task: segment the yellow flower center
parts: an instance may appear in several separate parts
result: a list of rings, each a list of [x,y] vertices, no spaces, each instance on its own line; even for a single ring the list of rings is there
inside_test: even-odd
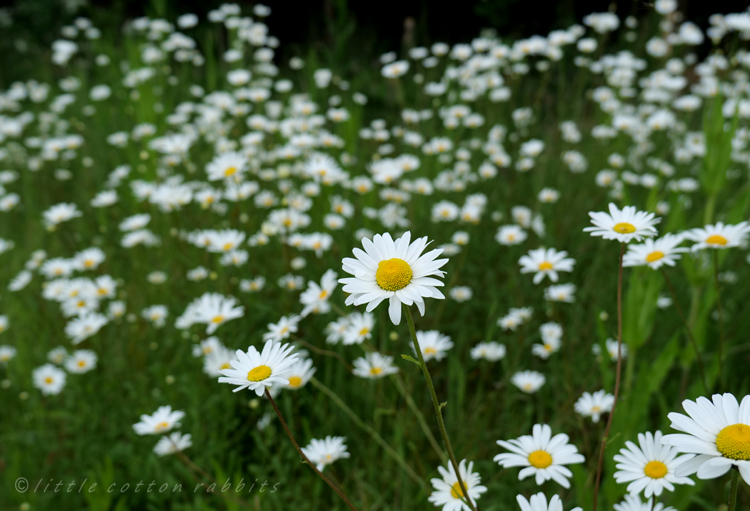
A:
[[[216,315],[211,321],[216,324],[222,323],[224,321],[225,317],[221,315]]]
[[[599,406],[594,406],[591,408],[591,412],[593,413],[597,413],[601,412],[601,407]]]
[[[665,254],[663,252],[659,251],[655,251],[653,252],[652,252],[646,256],[646,260],[649,264],[650,263],[654,262],[663,258]]]
[[[54,383],[53,382],[53,378],[48,376],[44,379],[45,383],[50,384]]]
[[[94,261],[90,260],[86,260],[85,262],[84,260],[84,266],[88,268],[91,268],[93,265],[94,267]]]
[[[666,475],[668,471],[667,466],[663,462],[659,461],[651,461],[644,467],[644,471],[645,475],[649,477],[654,479],[658,479],[662,478]]]
[[[542,450],[538,450],[531,453],[528,458],[529,463],[536,468],[543,469],[549,467],[552,463],[552,458],[550,454]]]
[[[155,431],[159,431],[164,430],[169,428],[169,426],[168,422],[159,422],[155,427]]]
[[[434,355],[438,352],[437,351],[434,347],[428,347],[424,349],[423,352],[426,355]]]
[[[372,367],[369,372],[370,372],[370,374],[375,376],[380,374],[381,372],[382,374],[383,369],[379,367]]]
[[[396,291],[405,288],[411,281],[413,274],[411,267],[406,261],[397,258],[393,258],[388,260],[380,261],[376,273],[376,281],[380,288],[389,291]]]
[[[361,336],[365,336],[369,334],[370,330],[368,327],[364,327],[359,331],[359,335]]]
[[[272,373],[271,368],[265,365],[261,365],[254,368],[248,372],[248,380],[254,382],[262,381],[268,378]]]
[[[237,168],[233,166],[231,166],[227,168],[224,173],[225,177],[228,177],[233,175],[237,172]]]
[[[718,450],[727,458],[738,460],[750,461],[750,426],[743,424],[736,424],[726,427],[719,432],[716,439],[716,445]]]
[[[78,367],[82,368],[86,366],[86,362],[83,360],[79,360],[77,363]]]
[[[614,231],[623,234],[628,234],[632,233],[636,231],[636,227],[629,223],[625,222],[621,222],[616,224],[613,228]]]
[[[220,366],[220,370],[229,369],[231,368],[231,366],[227,361]]]
[[[709,236],[705,241],[705,243],[714,245],[718,245],[725,246],[728,242],[728,241],[724,236],[716,234]]]
[[[234,247],[234,243],[230,242],[224,244],[223,249],[224,251],[228,251],[232,249]]]
[[[456,499],[460,499],[464,498],[464,495],[461,486],[458,482],[456,482],[452,485],[451,492],[451,496]]]
[[[297,376],[293,376],[288,379],[290,388],[291,387],[297,387],[301,386],[302,382],[301,378]]]
[[[549,270],[553,269],[553,265],[550,263],[546,261],[545,261],[541,263],[540,263],[538,267],[539,271]]]
[[[328,295],[328,291],[324,290],[319,294],[319,299],[325,299]]]

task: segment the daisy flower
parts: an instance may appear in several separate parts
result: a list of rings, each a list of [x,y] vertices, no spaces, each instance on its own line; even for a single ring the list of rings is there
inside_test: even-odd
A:
[[[5,364],[9,361],[16,356],[17,351],[14,347],[6,345],[0,345],[0,364]]]
[[[203,372],[211,377],[220,377],[222,370],[231,368],[230,361],[236,357],[234,351],[220,344],[213,348],[210,352],[206,353],[203,359]]]
[[[138,435],[159,434],[165,433],[175,427],[180,425],[180,421],[186,414],[182,411],[173,411],[170,405],[160,407],[151,416],[144,414],[140,416],[141,421],[133,425],[133,429]]]
[[[735,225],[726,225],[721,222],[716,224],[690,230],[683,234],[686,239],[696,242],[691,248],[691,251],[696,251],[708,248],[721,249],[740,246],[746,242],[748,233],[750,233],[750,223],[744,221]]]
[[[62,370],[51,364],[44,364],[33,371],[32,376],[33,382],[35,387],[39,388],[43,395],[56,395],[61,393],[66,381],[66,373]]]
[[[689,416],[673,412],[668,415],[672,428],[685,433],[663,436],[662,443],[674,447],[677,452],[694,454],[695,456],[677,467],[675,474],[680,477],[688,476],[697,473],[698,479],[712,479],[722,476],[734,466],[738,469],[745,482],[750,484],[750,395],[744,397],[740,405],[732,394],[714,394],[711,401],[704,397],[700,397],[695,401],[687,400],[683,401],[683,407]]]
[[[192,446],[191,435],[187,434],[184,435],[178,432],[174,432],[169,435],[166,435],[160,438],[154,448],[154,452],[159,456],[163,456],[173,454],[184,451],[186,449]]]
[[[431,483],[434,489],[428,500],[437,507],[442,506],[443,511],[470,511],[470,507],[464,502],[465,496],[459,483],[453,465],[449,462],[447,471],[442,465],[437,468],[442,478],[435,478],[431,479]],[[486,487],[481,485],[481,477],[477,472],[473,472],[473,462],[468,462],[464,459],[459,464],[459,472],[460,476],[469,498],[472,502],[476,503],[483,493],[487,491]]]
[[[544,360],[547,360],[551,354],[558,352],[561,346],[561,339],[557,337],[550,337],[543,340],[543,344],[536,343],[532,345],[532,354],[539,357]]]
[[[568,478],[572,477],[572,472],[563,465],[583,463],[585,459],[573,444],[568,444],[569,437],[562,433],[551,437],[551,428],[547,425],[537,424],[533,426],[532,435],[525,435],[509,441],[498,440],[496,444],[511,452],[498,454],[493,460],[505,468],[514,467],[524,467],[519,473],[519,481],[531,475],[535,476],[536,484],[540,485],[550,479],[567,488],[571,487]]]
[[[419,238],[410,244],[411,234],[407,231],[402,237],[394,241],[390,234],[375,235],[372,241],[366,238],[361,239],[364,250],[355,248],[353,252],[356,259],[345,258],[342,263],[343,270],[355,277],[339,279],[340,283],[344,284],[343,291],[351,294],[346,299],[346,305],[359,305],[367,303],[367,312],[371,311],[387,298],[389,305],[389,316],[394,325],[399,325],[401,318],[402,304],[409,306],[415,304],[422,316],[425,311],[424,298],[444,299],[444,295],[436,288],[443,286],[443,282],[433,277],[443,277],[445,272],[438,270],[449,260],[436,258],[442,253],[442,249],[436,249],[421,255],[428,243],[427,237]]]
[[[681,463],[693,457],[688,455],[677,457],[677,450],[667,445],[662,445],[662,434],[660,430],[655,433],[648,432],[638,435],[639,446],[630,441],[626,441],[626,447],[620,450],[620,454],[614,456],[618,471],[613,474],[618,484],[629,483],[627,490],[632,494],[638,494],[643,492],[645,497],[660,496],[664,489],[674,491],[674,484],[680,484],[695,485],[693,481],[687,477],[679,477],[675,476],[675,470]]]
[[[507,225],[505,226],[501,226],[496,234],[495,239],[502,245],[508,246],[517,245],[526,240],[527,236],[526,231],[517,225]]]
[[[247,157],[240,153],[234,152],[228,152],[217,156],[206,166],[206,170],[209,181],[219,180],[229,178],[237,178],[241,173],[245,171],[248,164]]]
[[[662,503],[653,503],[651,498],[645,502],[642,501],[638,495],[629,494],[624,497],[624,501],[618,504],[614,504],[613,507],[614,511],[676,511],[675,508],[667,507]]]
[[[603,389],[593,393],[585,392],[576,402],[574,406],[575,411],[584,417],[590,417],[594,423],[598,423],[602,414],[611,412],[614,402],[614,395],[606,393]]]
[[[258,396],[262,396],[265,390],[277,383],[281,386],[289,384],[288,375],[290,367],[297,359],[298,354],[291,354],[294,346],[279,343],[273,340],[267,340],[261,353],[253,346],[249,347],[247,352],[236,350],[236,358],[230,361],[231,368],[220,370],[224,376],[219,378],[219,382],[237,385],[233,393],[247,388],[255,392]]]
[[[576,286],[573,284],[561,284],[547,287],[544,292],[544,296],[546,300],[550,301],[570,303],[574,302],[575,300],[574,294],[576,290]]]
[[[314,439],[306,446],[301,448],[306,457],[315,464],[317,469],[322,472],[327,466],[340,459],[350,457],[345,442],[347,438],[338,436],[327,436],[323,439]]]
[[[561,498],[557,495],[552,496],[548,503],[545,494],[540,492],[535,495],[532,495],[528,501],[523,495],[517,495],[516,499],[522,511],[563,511],[563,506]],[[570,511],[581,511],[583,508],[577,507]]]
[[[439,331],[433,330],[431,331],[417,331],[416,334],[425,362],[433,359],[440,361],[446,356],[446,352],[455,345],[451,342],[450,337],[442,334]],[[417,352],[412,344],[412,350]]]
[[[393,365],[393,357],[383,355],[376,352],[371,352],[353,361],[354,367],[353,374],[360,377],[370,379],[378,379],[398,372],[398,368]]]
[[[493,362],[503,359],[506,354],[506,346],[495,341],[490,342],[482,342],[473,347],[471,351],[471,358],[475,360],[482,359],[482,358],[487,360]]]
[[[529,394],[534,393],[542,387],[546,381],[545,376],[540,372],[526,370],[528,371],[521,371],[514,374],[511,378],[511,382],[522,391]]]
[[[300,294],[300,302],[305,306],[299,316],[304,318],[311,313],[317,314],[321,314],[329,312],[331,307],[328,301],[332,293],[338,285],[337,276],[336,272],[330,269],[323,274],[320,284],[309,280],[307,289]]]
[[[616,362],[618,357],[618,342],[614,339],[608,338],[605,342],[606,350],[612,362]],[[601,355],[601,347],[598,343],[592,346],[592,353],[597,357]],[[627,357],[628,353],[627,345],[623,341],[621,348],[621,357],[623,360]]]
[[[623,266],[638,266],[647,265],[654,270],[659,269],[662,265],[675,266],[676,260],[680,258],[680,253],[689,251],[685,248],[678,247],[684,240],[682,235],[667,234],[657,240],[647,239],[643,244],[633,245],[629,245],[627,253],[623,256]]]
[[[298,390],[308,383],[313,376],[316,370],[313,366],[312,360],[308,359],[300,359],[290,366],[288,371],[287,378],[289,383],[286,385],[281,384],[285,388],[293,390]]]
[[[65,362],[65,367],[70,373],[77,374],[81,374],[90,371],[96,367],[97,359],[96,353],[90,350],[76,350]]]
[[[522,266],[521,273],[535,273],[533,280],[534,284],[539,284],[547,275],[553,283],[558,281],[558,271],[568,272],[572,271],[575,261],[571,258],[567,258],[567,251],[559,251],[553,248],[548,249],[541,248],[534,250],[530,250],[527,255],[522,256],[519,260],[519,264]]]
[[[280,341],[284,339],[288,339],[290,335],[298,331],[298,323],[301,318],[298,315],[282,316],[277,324],[268,324],[269,331],[262,336],[264,340]]]
[[[601,212],[589,212],[593,226],[584,228],[584,232],[590,232],[592,236],[600,236],[607,240],[615,240],[625,243],[635,240],[639,241],[643,238],[655,236],[657,232],[654,226],[662,220],[655,217],[654,213],[648,213],[636,210],[635,206],[626,206],[621,210],[613,203],[609,203],[609,213]]]

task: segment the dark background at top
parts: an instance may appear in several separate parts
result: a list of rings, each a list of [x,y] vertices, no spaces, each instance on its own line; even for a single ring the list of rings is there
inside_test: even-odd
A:
[[[438,41],[451,43],[468,42],[484,28],[492,28],[505,39],[547,34],[551,30],[566,27],[581,20],[587,13],[614,10],[623,20],[627,15],[648,16],[653,9],[651,3],[636,1],[608,2],[588,0],[478,0],[443,1],[413,0],[269,0],[262,2],[272,8],[272,15],[266,20],[272,34],[281,40],[280,57],[285,59],[294,54],[307,55],[312,52],[318,55],[320,64],[357,60],[370,60],[387,51],[398,50],[402,47],[405,19],[410,16],[415,21],[412,44],[423,45]],[[78,15],[91,17],[100,29],[108,33],[119,34],[124,20],[146,15],[174,20],[177,15],[189,12],[197,14],[204,20],[208,11],[221,5],[221,1],[181,0],[90,0],[75,15],[65,11],[61,0],[0,0],[0,7],[10,7],[15,21],[13,28],[0,32],[0,49],[5,55],[0,58],[5,86],[9,78],[20,78],[33,72],[31,54],[26,59],[18,55],[16,41],[23,40],[32,49],[48,49],[51,42],[60,36],[59,27],[73,20]],[[727,0],[716,1],[694,0],[681,0],[678,7],[685,17],[705,28],[712,13],[742,12],[748,5],[747,1]],[[239,1],[245,14],[251,14],[251,8],[255,3]]]

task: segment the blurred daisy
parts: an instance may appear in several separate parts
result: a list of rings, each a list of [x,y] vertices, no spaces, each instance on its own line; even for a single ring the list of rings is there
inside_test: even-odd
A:
[[[732,394],[713,394],[712,401],[700,396],[696,401],[685,400],[682,404],[689,417],[679,413],[670,413],[671,427],[687,434],[674,434],[663,436],[662,444],[674,447],[677,452],[695,454],[693,458],[679,465],[675,471],[675,476],[682,477],[697,473],[698,479],[711,479],[719,477],[728,472],[732,467],[736,467],[746,483],[750,484],[750,395],[744,397],[740,405]]]
[[[269,331],[263,335],[263,339],[266,340],[280,341],[284,339],[288,339],[290,335],[298,331],[298,323],[301,318],[298,315],[282,316],[277,324],[268,324]]]
[[[464,502],[465,496],[457,477],[453,465],[448,462],[448,470],[441,466],[437,467],[442,478],[434,478],[430,480],[434,490],[428,500],[437,507],[442,506],[443,511],[470,511],[470,507]],[[487,491],[486,487],[481,485],[481,477],[477,472],[473,472],[473,463],[463,459],[459,464],[459,473],[469,499],[474,503]]]
[[[538,486],[551,479],[566,488],[571,487],[568,478],[572,477],[572,472],[563,465],[583,463],[585,459],[583,455],[579,454],[576,447],[568,443],[569,437],[565,434],[561,433],[552,437],[549,425],[533,425],[532,435],[525,435],[509,441],[498,440],[496,444],[511,452],[498,454],[493,460],[505,468],[516,467],[524,467],[519,473],[519,481],[533,475]]]
[[[526,370],[528,371],[520,371],[514,374],[511,378],[511,382],[522,391],[529,394],[534,393],[542,387],[546,381],[545,376],[541,373],[534,371]]]
[[[90,350],[75,350],[72,355],[65,360],[65,367],[69,373],[80,374],[90,371],[96,367],[97,359],[96,353]]]
[[[449,295],[452,299],[460,303],[467,301],[471,299],[473,295],[471,288],[467,286],[455,286],[450,290]]]
[[[451,342],[450,337],[442,334],[436,330],[430,331],[417,331],[416,334],[425,362],[434,359],[440,361],[445,357],[448,350],[455,345]],[[412,344],[412,350],[416,352],[413,346]]]
[[[350,454],[347,451],[347,447],[345,443],[346,438],[338,436],[327,436],[323,439],[314,439],[306,446],[301,448],[306,457],[315,464],[317,469],[322,472],[327,466],[342,458],[349,458]]]
[[[506,225],[499,228],[495,238],[500,244],[508,246],[520,244],[527,238],[527,233],[519,225]]]
[[[223,324],[233,319],[239,318],[244,316],[244,307],[236,305],[237,301],[233,296],[226,297],[218,293],[206,293],[189,304],[192,315],[193,323],[203,323],[207,325],[206,334],[211,335]]]
[[[45,364],[33,370],[32,377],[34,385],[45,395],[57,395],[63,390],[66,380],[66,373],[52,364]]]
[[[151,416],[144,414],[140,416],[141,421],[133,425],[133,429],[138,435],[159,434],[165,433],[175,427],[180,425],[180,421],[186,414],[182,411],[173,411],[170,405],[160,407]]]
[[[653,434],[649,432],[638,434],[639,446],[630,441],[626,441],[626,447],[620,450],[620,454],[614,456],[618,471],[613,474],[618,484],[629,483],[627,490],[632,494],[638,494],[643,492],[645,497],[660,496],[664,490],[674,491],[674,484],[680,484],[695,485],[694,481],[687,477],[679,477],[675,476],[675,470],[681,463],[693,457],[688,455],[677,457],[677,450],[669,446],[662,444],[662,433],[658,431]]]
[[[606,351],[610,358],[612,362],[616,362],[618,357],[618,342],[614,339],[608,338],[605,342]],[[601,346],[598,344],[594,344],[592,347],[592,353],[597,357],[601,355]],[[627,357],[628,353],[627,345],[623,341],[621,348],[621,355],[623,360]]]
[[[561,498],[557,495],[552,496],[548,503],[545,493],[540,493],[531,496],[528,501],[523,495],[517,495],[516,499],[522,511],[563,511],[563,504]],[[582,508],[578,507],[571,509],[571,511],[582,511]]]
[[[235,351],[228,348],[220,344],[210,347],[210,351],[208,351],[203,358],[203,372],[211,377],[220,377],[222,370],[231,368],[231,360],[235,358]]]
[[[313,376],[316,370],[313,366],[312,360],[308,359],[300,359],[290,366],[287,374],[288,384],[286,385],[281,384],[285,388],[293,390],[297,390],[306,385]]]
[[[376,352],[371,352],[353,361],[354,367],[353,374],[360,377],[370,379],[375,379],[382,378],[388,375],[398,373],[398,368],[393,365],[393,357],[383,355]]]
[[[615,240],[625,243],[635,240],[639,241],[643,238],[655,236],[657,232],[654,226],[662,220],[655,217],[654,213],[648,213],[636,210],[635,206],[626,206],[621,210],[613,203],[609,203],[609,213],[601,212],[589,212],[593,226],[584,228],[584,232],[590,232],[592,236],[600,236],[607,240]]]
[[[741,246],[747,241],[747,237],[750,232],[750,223],[744,221],[735,225],[726,225],[721,222],[716,224],[690,230],[684,233],[684,238],[696,242],[691,248],[691,251],[696,251],[708,248],[721,249]]]
[[[572,284],[561,284],[547,287],[544,292],[544,296],[546,300],[550,301],[570,303],[574,302],[575,300],[574,294],[576,290],[576,286]]]
[[[536,343],[532,345],[532,354],[544,360],[547,360],[551,354],[558,352],[561,346],[561,339],[558,337],[550,337],[543,340],[543,344]]]
[[[344,292],[351,293],[346,300],[347,305],[359,305],[367,303],[367,312],[371,311],[387,298],[389,302],[389,315],[392,322],[397,326],[401,319],[402,303],[408,306],[415,304],[423,316],[425,311],[424,298],[444,299],[443,294],[436,288],[443,286],[443,282],[431,277],[443,277],[445,272],[438,270],[449,260],[436,258],[443,252],[440,248],[421,255],[428,243],[427,237],[419,238],[410,244],[411,234],[407,231],[402,237],[394,241],[390,234],[375,235],[372,241],[366,238],[361,239],[365,251],[354,248],[355,259],[345,258],[342,263],[343,270],[355,277],[340,279]]]
[[[290,367],[297,359],[297,354],[292,354],[293,346],[269,340],[265,344],[261,353],[254,346],[250,346],[247,352],[236,350],[236,358],[230,361],[231,368],[221,370],[222,377],[217,380],[221,383],[229,383],[237,386],[232,392],[236,392],[248,388],[259,396],[262,396],[266,389],[276,384],[283,386],[289,384],[288,375]]]
[[[336,272],[329,269],[322,276],[320,285],[313,281],[309,281],[307,289],[300,295],[300,301],[304,307],[299,316],[304,317],[311,313],[320,314],[329,312],[331,307],[328,301],[332,293],[338,285],[337,276]]]
[[[647,239],[643,244],[633,245],[629,245],[627,253],[623,256],[623,266],[638,266],[647,265],[653,269],[659,269],[662,265],[675,266],[675,261],[680,258],[680,253],[689,251],[685,248],[677,247],[685,240],[681,235],[667,234],[661,238],[655,240]]]
[[[482,358],[487,360],[493,362],[503,359],[506,354],[506,346],[495,341],[491,341],[489,342],[481,342],[474,346],[471,351],[471,358],[475,360],[482,359]]]
[[[186,449],[192,446],[191,435],[187,434],[184,435],[178,432],[174,432],[169,435],[166,435],[160,438],[154,448],[154,452],[159,456],[163,456],[173,454],[184,451]]]
[[[533,280],[534,284],[539,284],[547,275],[553,283],[558,281],[558,271],[568,272],[572,271],[575,261],[571,258],[567,258],[567,251],[559,251],[553,248],[548,249],[540,248],[534,250],[530,250],[527,255],[522,256],[519,261],[521,267],[521,273],[535,273]]]
[[[5,364],[9,361],[16,356],[17,351],[14,347],[6,345],[0,345],[0,364]]]
[[[602,414],[611,412],[614,401],[614,395],[606,393],[603,389],[593,393],[585,392],[576,402],[574,406],[575,411],[584,417],[590,417],[594,423],[598,423]]]

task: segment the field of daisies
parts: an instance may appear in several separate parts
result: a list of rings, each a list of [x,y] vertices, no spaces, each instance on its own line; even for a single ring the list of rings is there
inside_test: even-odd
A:
[[[29,79],[0,86],[0,510],[286,510],[290,509],[496,511],[639,511],[738,510],[750,507],[750,254],[750,13],[716,14],[704,28],[684,18],[673,0],[658,0],[637,19],[600,11],[545,35],[514,41],[489,32],[458,45],[433,42],[388,53],[356,72],[346,61],[324,68],[313,51],[280,61],[279,42],[264,23],[272,9],[224,4],[203,19],[189,13],[174,19],[136,18],[111,34],[82,16],[65,25]]]

